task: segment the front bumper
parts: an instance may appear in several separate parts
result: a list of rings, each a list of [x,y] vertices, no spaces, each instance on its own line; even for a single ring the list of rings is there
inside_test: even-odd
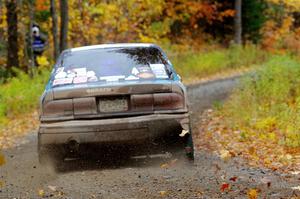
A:
[[[87,120],[76,120],[52,123],[41,123],[40,126],[38,135],[39,145],[60,144],[68,143],[69,141],[74,140],[81,144],[84,143],[96,143],[133,142],[162,136],[167,133],[171,133],[182,129],[189,130],[189,113],[184,113],[182,114],[153,114],[149,115],[132,117],[107,119]]]

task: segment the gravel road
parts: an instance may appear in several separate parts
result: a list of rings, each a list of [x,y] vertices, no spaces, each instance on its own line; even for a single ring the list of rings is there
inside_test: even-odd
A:
[[[236,157],[225,162],[219,159],[217,155],[206,151],[197,151],[195,164],[192,164],[185,159],[182,147],[174,146],[161,149],[158,154],[156,150],[148,150],[144,155],[128,157],[125,149],[119,149],[100,159],[93,158],[70,160],[66,162],[60,172],[56,172],[50,167],[40,167],[37,158],[36,133],[30,133],[24,140],[24,144],[4,152],[7,163],[0,170],[0,198],[118,198],[246,198],[250,189],[256,189],[259,198],[300,198],[300,190],[295,190],[300,184],[300,176],[289,174],[283,174],[263,169],[252,168],[246,165],[243,160]],[[196,127],[202,111],[210,107],[214,102],[224,100],[229,93],[238,83],[238,78],[219,80],[188,87],[189,100],[191,105],[194,134],[198,133]],[[221,191],[222,183],[225,190]]]

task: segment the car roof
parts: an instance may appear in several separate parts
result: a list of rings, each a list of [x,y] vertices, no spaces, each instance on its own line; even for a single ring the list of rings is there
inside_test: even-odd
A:
[[[132,47],[159,47],[154,44],[148,43],[116,43],[112,44],[105,44],[95,45],[79,47],[68,49],[72,52],[81,51],[97,49],[109,48],[113,48]]]

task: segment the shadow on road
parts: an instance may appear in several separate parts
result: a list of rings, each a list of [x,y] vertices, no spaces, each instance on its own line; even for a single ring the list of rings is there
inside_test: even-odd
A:
[[[167,163],[172,160],[180,163],[181,164],[188,161],[185,156],[184,147],[184,143],[177,139],[172,138],[167,141],[165,139],[149,143],[136,145],[104,146],[82,146],[81,152],[75,154],[69,153],[66,157],[62,162],[58,164],[56,170],[60,173],[64,173],[78,171],[92,170],[115,169],[135,167],[155,167],[160,166]]]

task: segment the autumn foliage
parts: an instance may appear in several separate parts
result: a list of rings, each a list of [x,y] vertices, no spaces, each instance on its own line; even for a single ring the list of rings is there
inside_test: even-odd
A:
[[[68,38],[70,47],[103,43],[120,42],[151,42],[163,44],[177,43],[187,45],[193,44],[195,47],[203,45],[204,41],[209,38],[211,30],[207,31],[207,27],[215,24],[224,22],[228,19],[232,19],[235,13],[233,7],[228,6],[220,2],[211,0],[204,1],[170,0],[165,1],[161,0],[149,0],[145,1],[135,0],[106,1],[86,0],[69,0],[69,33]],[[34,1],[22,1],[19,6],[19,42],[21,46],[19,54],[22,61],[21,65],[26,65],[26,54],[23,49],[26,47],[26,39],[29,29],[29,25],[33,22],[39,24],[43,33],[47,35],[49,40],[49,47],[47,53],[47,57],[52,57],[52,43],[50,5],[49,1],[45,0],[38,0]],[[0,41],[5,43],[7,36],[6,8],[0,4]],[[57,8],[60,8],[59,1],[55,1]],[[31,20],[30,13],[33,9],[34,15]],[[2,51],[5,52],[5,44]],[[0,63],[5,63],[2,59]]]

